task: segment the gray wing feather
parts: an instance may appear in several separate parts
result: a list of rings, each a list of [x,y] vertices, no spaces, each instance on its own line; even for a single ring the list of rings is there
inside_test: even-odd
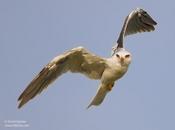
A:
[[[18,98],[19,104],[18,108],[20,108],[30,100],[40,93],[50,84],[58,77],[62,74],[68,71],[75,72],[83,73],[91,78],[98,79],[99,77],[100,79],[105,67],[105,59],[99,57],[95,55],[88,52],[88,51],[81,47],[77,47],[63,54],[56,57],[42,69],[40,73],[34,78],[23,92]]]
[[[132,12],[131,13],[128,18],[127,26],[125,32],[124,31],[124,36],[125,36],[137,33],[146,32],[154,31],[155,30],[154,25],[156,25],[156,22],[152,19],[150,15],[143,10],[142,9],[138,9]]]
[[[125,36],[138,33],[144,32],[148,32],[153,31],[155,30],[154,25],[156,25],[157,24],[149,14],[145,11],[142,9],[138,8],[136,9],[129,14],[126,18],[123,26],[118,39],[117,41],[117,45],[113,47],[112,55],[113,54],[114,54],[118,47],[119,48],[123,48],[123,40]]]

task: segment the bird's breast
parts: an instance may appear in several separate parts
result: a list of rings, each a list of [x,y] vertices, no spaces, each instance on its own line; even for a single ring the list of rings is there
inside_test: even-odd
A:
[[[113,72],[111,72],[115,80],[119,79],[120,78],[126,73],[127,69],[122,67],[117,67],[119,68],[112,68],[111,71]]]
[[[127,72],[128,66],[122,66],[119,64],[110,64],[106,70],[105,71],[103,76],[106,81],[109,82],[107,81],[112,82],[113,82],[119,79]]]

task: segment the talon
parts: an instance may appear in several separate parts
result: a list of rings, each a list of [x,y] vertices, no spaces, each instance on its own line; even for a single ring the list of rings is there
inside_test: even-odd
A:
[[[110,84],[107,86],[107,90],[110,91],[112,90],[114,84]]]

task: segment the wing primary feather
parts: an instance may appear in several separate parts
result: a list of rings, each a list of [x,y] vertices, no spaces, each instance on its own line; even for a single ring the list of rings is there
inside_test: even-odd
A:
[[[33,80],[32,81],[20,96],[18,99],[19,103],[20,101],[18,108],[20,108],[25,104],[31,99],[35,97],[35,96],[41,92],[41,89],[44,89],[46,86],[47,78],[46,80],[49,70],[48,68],[44,68],[39,74],[40,75],[36,75],[38,76]],[[48,83],[49,85],[49,82]]]
[[[128,35],[144,32],[148,32],[153,31],[155,30],[154,25],[158,24],[154,21],[150,15],[145,11],[142,9],[138,8],[134,10],[125,18],[125,20],[123,26],[118,39],[117,42],[117,43],[112,49],[112,54],[113,56],[118,49],[119,48],[123,48],[123,45],[124,37]]]
[[[56,57],[40,71],[40,73],[31,81],[27,87],[18,98],[19,103],[18,108],[20,108],[30,100],[39,94],[53,82],[55,79],[68,71],[72,72],[85,74],[87,76],[92,79],[100,79],[103,72],[105,68],[106,63],[104,59],[86,51],[87,50],[82,47],[76,47],[78,48],[74,48]]]
[[[31,82],[21,95],[20,95],[18,99],[19,103],[18,109],[19,108],[20,108],[30,100],[36,96],[36,95],[41,93],[46,87],[47,89],[47,86],[53,82],[58,76],[62,74],[62,70],[63,71],[65,70],[60,68],[64,68],[60,66],[64,65],[63,66],[65,65],[64,64],[68,58],[63,58],[65,59],[61,59],[59,62],[53,63],[48,64],[47,66],[42,69],[42,70]]]
[[[33,90],[31,86],[33,86],[34,83],[35,85],[40,81],[38,80],[42,77],[40,76],[44,76],[48,70],[47,69],[49,68],[44,67],[46,68],[43,68],[41,72],[35,77],[24,91],[19,97],[18,100],[19,101],[23,98],[25,94],[29,93]],[[46,70],[47,70],[47,71],[46,72]]]

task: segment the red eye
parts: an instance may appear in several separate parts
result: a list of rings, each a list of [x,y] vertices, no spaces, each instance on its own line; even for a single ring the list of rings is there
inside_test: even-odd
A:
[[[124,58],[129,58],[131,56],[128,54],[124,56],[126,57]]]

